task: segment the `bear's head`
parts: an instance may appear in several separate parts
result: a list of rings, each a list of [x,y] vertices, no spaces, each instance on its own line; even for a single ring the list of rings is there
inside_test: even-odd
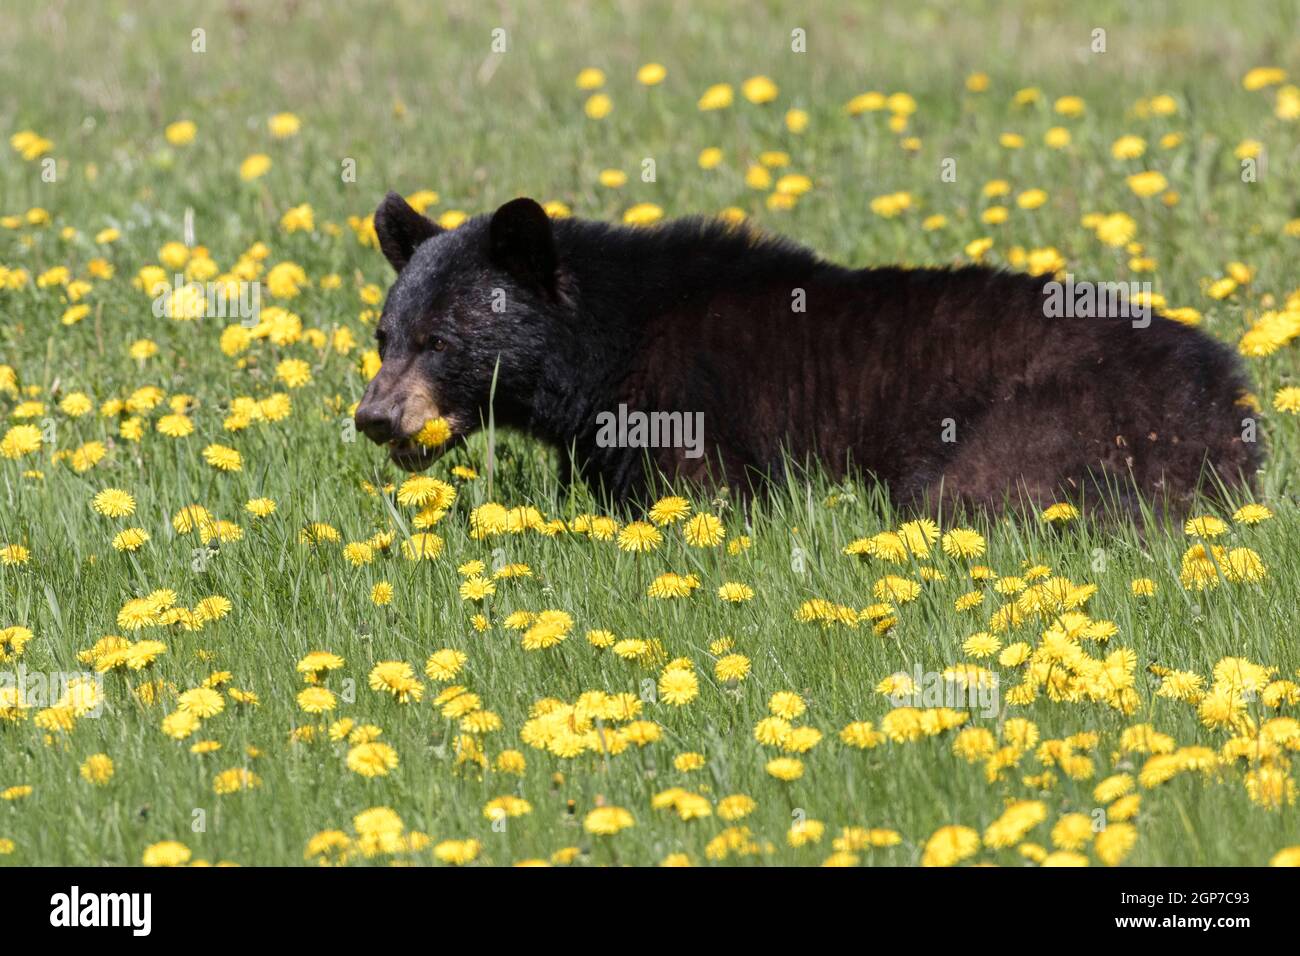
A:
[[[391,460],[408,471],[422,470],[453,443],[487,422],[489,401],[500,423],[527,416],[527,405],[546,355],[546,331],[562,306],[555,244],[549,217],[534,200],[522,198],[506,203],[493,214],[471,218],[454,230],[445,230],[412,208],[401,196],[390,192],[375,212],[374,224],[380,247],[399,275],[389,291],[375,332],[382,366],[367,388],[355,414],[356,426],[376,443],[389,446]],[[415,438],[429,421],[445,419],[453,438],[431,449]]]

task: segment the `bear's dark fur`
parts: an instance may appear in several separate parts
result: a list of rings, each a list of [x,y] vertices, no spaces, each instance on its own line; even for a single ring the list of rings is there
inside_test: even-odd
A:
[[[684,219],[649,228],[628,228],[569,218],[553,220],[532,200],[520,199],[445,232],[390,193],[374,217],[381,248],[398,271],[376,332],[383,364],[356,412],[357,425],[407,469],[426,467],[433,457],[410,439],[428,417],[443,416],[460,437],[484,423],[495,373],[494,419],[550,443],[588,479],[618,500],[644,499],[659,473],[746,491],[759,479],[782,475],[786,461],[819,461],[832,476],[859,469],[884,482],[896,503],[997,508],[1017,501],[1035,505],[1084,497],[1105,485],[1131,508],[1137,491],[1153,505],[1180,508],[1198,489],[1250,487],[1259,453],[1243,436],[1245,379],[1229,349],[1194,330],[1156,314],[1143,329],[1124,318],[1046,318],[1044,279],[971,266],[954,269],[842,268],[793,243],[714,220]],[[702,413],[705,455],[690,458],[685,448],[606,447],[599,439],[601,416],[622,406],[632,411]]]

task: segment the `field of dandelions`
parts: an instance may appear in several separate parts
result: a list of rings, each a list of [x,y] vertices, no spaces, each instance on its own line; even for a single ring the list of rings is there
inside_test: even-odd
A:
[[[1300,702],[1298,491],[1300,338],[1300,55],[1293,4],[1178,4],[1179,23],[1139,4],[980,5],[964,20],[936,1],[899,10],[828,3],[747,5],[735,13],[677,1],[565,13],[543,4],[450,3],[138,4],[3,3],[0,191],[0,864],[697,865],[1297,865]],[[689,212],[748,218],[845,263],[965,264],[1151,284],[1153,303],[1237,349],[1255,385],[1241,406],[1269,455],[1256,495],[1173,526],[1096,529],[1064,503],[1030,519],[941,526],[891,511],[863,484],[793,483],[746,515],[724,498],[666,498],[647,514],[617,514],[582,489],[559,493],[552,454],[517,434],[480,435],[417,478],[399,473],[346,423],[378,361],[371,334],[391,272],[376,248],[370,212],[389,187],[447,227],[520,194],[535,196],[552,213],[653,224]],[[262,294],[255,321],[204,315],[204,297],[185,281]]]

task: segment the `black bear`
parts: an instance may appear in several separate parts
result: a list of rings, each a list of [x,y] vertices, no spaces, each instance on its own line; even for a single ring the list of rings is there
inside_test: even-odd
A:
[[[1170,509],[1186,505],[1197,490],[1249,489],[1260,458],[1242,399],[1247,387],[1234,355],[1219,342],[1158,314],[1136,322],[1103,308],[1101,317],[1052,317],[1050,277],[1033,277],[974,266],[951,269],[843,268],[794,243],[721,220],[682,219],[651,227],[623,227],[573,218],[551,219],[537,202],[521,198],[445,231],[390,192],[373,221],[381,249],[397,272],[376,331],[382,365],[356,410],[356,425],[407,470],[421,470],[436,456],[412,438],[430,418],[443,417],[459,438],[485,423],[491,394],[496,423],[519,428],[558,448],[566,467],[619,501],[643,500],[661,478],[728,485],[741,495],[796,463],[816,462],[837,478],[853,468],[883,482],[899,505],[1001,509],[1013,503],[1039,506],[1096,492],[1128,510],[1141,498]]]

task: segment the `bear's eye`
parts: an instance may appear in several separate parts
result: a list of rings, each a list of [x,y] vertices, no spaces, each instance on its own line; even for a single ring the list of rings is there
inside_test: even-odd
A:
[[[441,352],[445,350],[448,344],[442,338],[435,338],[432,343],[432,347],[434,351]]]

